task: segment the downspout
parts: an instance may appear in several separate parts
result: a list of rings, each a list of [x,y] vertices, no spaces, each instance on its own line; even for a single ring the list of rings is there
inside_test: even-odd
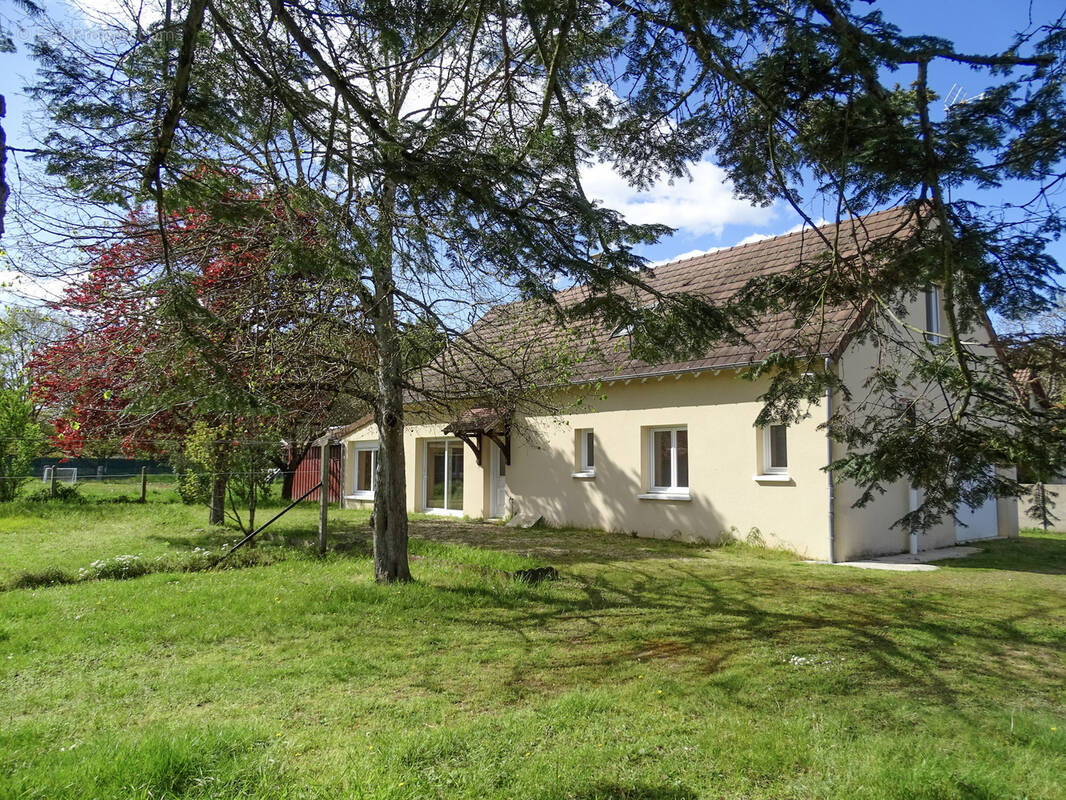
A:
[[[827,382],[825,393],[826,421],[827,482],[828,518],[828,527],[829,563],[836,563],[835,528],[835,490],[833,474],[830,466],[833,462],[833,448],[829,428],[832,412],[832,394],[831,385]],[[827,356],[825,360],[825,371],[828,377],[830,369],[831,358]]]
[[[909,495],[909,512],[913,513],[918,509],[920,502],[919,489],[912,484],[909,488],[908,497]],[[909,553],[912,555],[917,555],[919,551],[919,531],[917,527],[912,527],[909,536]]]

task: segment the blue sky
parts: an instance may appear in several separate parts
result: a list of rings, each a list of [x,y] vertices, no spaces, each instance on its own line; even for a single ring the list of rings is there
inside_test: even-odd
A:
[[[677,228],[677,232],[642,253],[652,260],[664,260],[784,232],[801,221],[786,207],[757,208],[732,197],[731,187],[723,181],[722,171],[708,161],[693,166],[693,180],[659,185],[648,194],[638,194],[606,169],[592,169],[587,175],[589,193],[624,211],[633,222],[661,222]],[[908,33],[929,33],[953,40],[961,51],[992,52],[1005,48],[1014,32],[1053,18],[1063,11],[1063,0],[880,0],[873,5]],[[10,145],[31,146],[32,107],[21,92],[35,70],[18,35],[19,53],[0,56],[0,90],[7,98],[8,112],[5,124]],[[957,87],[966,95],[975,95],[984,87],[985,77],[961,65],[939,63],[929,68],[933,88],[943,97]],[[996,192],[996,199],[1019,200],[1027,198],[1025,186],[1008,186]],[[832,209],[815,200],[805,209],[814,219],[831,216]],[[9,1],[0,6],[0,12],[10,24],[19,20]],[[1048,249],[1066,265],[1066,244],[1058,241]],[[75,18],[74,13],[57,3],[48,3],[54,15]],[[117,0],[82,0],[89,5],[104,6],[114,4]],[[910,83],[914,73],[900,72],[899,82]]]

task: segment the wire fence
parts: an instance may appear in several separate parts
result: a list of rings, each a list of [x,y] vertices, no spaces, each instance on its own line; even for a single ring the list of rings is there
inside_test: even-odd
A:
[[[82,502],[130,502],[207,504],[212,483],[215,477],[227,477],[229,491],[235,488],[232,480],[257,476],[265,479],[258,483],[257,502],[264,509],[289,502],[287,488],[295,497],[306,488],[296,480],[297,470],[271,470],[215,472],[199,472],[186,475],[175,473],[148,473],[118,472],[99,475],[95,471],[84,475],[79,471],[76,479],[58,473],[54,484],[49,473],[46,478],[40,473],[30,475],[0,476],[0,481],[17,483],[14,500],[44,501],[51,500]],[[330,491],[330,502],[337,502],[336,492]],[[232,501],[228,490],[226,496],[227,508]],[[242,488],[237,496],[245,499]],[[244,499],[237,502],[243,506]],[[182,481],[187,477],[193,480]]]
[[[186,475],[207,477],[224,476],[232,478],[250,477],[254,475],[266,477],[273,481],[280,480],[286,475],[296,475],[296,470],[265,469],[261,470],[196,471],[182,472],[149,472],[144,474],[149,483],[154,482],[176,481]],[[103,482],[141,478],[143,473],[114,473],[84,472],[78,471],[76,476],[63,477],[63,470],[72,468],[56,467],[56,479],[58,483],[75,482]],[[0,476],[0,480],[19,481],[37,480],[46,483],[50,481],[52,467],[48,466],[40,473],[9,476]],[[68,477],[76,477],[76,481],[70,481]]]

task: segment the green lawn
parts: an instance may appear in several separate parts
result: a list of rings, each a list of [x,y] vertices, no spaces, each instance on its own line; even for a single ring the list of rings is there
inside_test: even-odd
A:
[[[987,543],[983,554],[922,573],[886,573],[798,563],[786,555],[737,546],[708,548],[588,531],[515,531],[491,525],[419,520],[413,524],[413,585],[383,588],[372,583],[364,513],[334,512],[337,550],[323,560],[310,554],[316,509],[306,506],[285,519],[273,541],[259,546],[278,563],[216,572],[159,572],[131,580],[99,580],[0,592],[0,798],[363,798],[791,798],[1061,798],[1066,789],[1066,535],[1031,533],[1019,541]],[[180,506],[161,486],[148,503],[14,504],[0,508],[0,584],[10,586],[23,573],[73,573],[96,559],[135,554],[147,559],[218,546],[237,532],[207,529],[204,510]],[[555,564],[563,579],[538,586],[515,584],[503,571],[534,564]]]

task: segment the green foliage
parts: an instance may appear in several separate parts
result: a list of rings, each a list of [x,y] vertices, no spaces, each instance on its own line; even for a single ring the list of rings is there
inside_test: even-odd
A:
[[[41,453],[45,443],[45,437],[36,419],[35,410],[24,388],[8,386],[0,388],[0,502],[10,501],[15,497],[19,487],[29,479],[33,460]]]
[[[77,484],[69,484],[56,482],[54,495],[50,486],[46,486],[39,488],[25,496],[26,502],[38,503],[55,501],[65,503],[77,503],[86,502]]]
[[[187,505],[204,505],[210,501],[211,483],[211,478],[209,469],[201,463],[195,450],[192,458],[185,448],[170,454],[170,464],[177,478],[177,490],[182,501]]]
[[[280,438],[265,429],[248,426],[238,428],[231,425],[211,426],[204,422],[197,422],[186,440],[182,459],[187,466],[179,481],[179,491],[183,498],[209,498],[211,483],[215,475],[221,473],[225,476],[229,515],[247,534],[254,528],[255,510],[259,503],[269,500],[276,471],[273,466],[281,445]],[[248,522],[246,526],[238,505],[246,509]]]

